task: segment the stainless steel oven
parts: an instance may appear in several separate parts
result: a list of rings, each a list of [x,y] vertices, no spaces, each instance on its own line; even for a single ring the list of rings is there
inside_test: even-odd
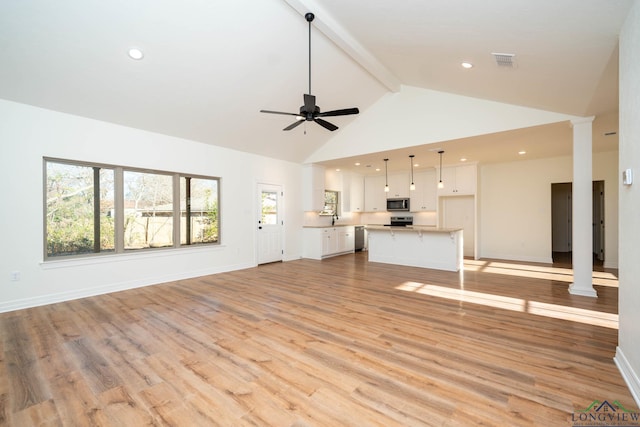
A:
[[[390,223],[385,225],[397,227],[400,226],[400,227],[405,226],[409,226],[413,225],[413,217],[411,216],[394,216],[390,217]]]

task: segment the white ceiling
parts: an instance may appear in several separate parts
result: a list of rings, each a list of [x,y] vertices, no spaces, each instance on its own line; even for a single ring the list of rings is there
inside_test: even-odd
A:
[[[280,130],[291,122],[289,117],[261,114],[260,109],[297,112],[307,88],[307,23],[302,16],[307,10],[316,13],[312,35],[312,91],[323,111],[358,106],[363,113],[387,92],[408,85],[580,116],[605,116],[600,125],[604,131],[617,130],[617,37],[632,0],[419,0],[392,2],[385,0],[247,0],[239,2],[200,0],[72,1],[24,0],[0,2],[0,98],[300,163],[332,137],[332,133],[312,123],[287,133]],[[464,140],[443,143],[450,160],[462,154],[474,161],[497,161],[506,149],[499,140],[522,141],[538,132],[567,132],[566,126],[551,125],[544,129],[530,129],[493,137],[486,148],[477,140],[478,154],[466,153]],[[514,53],[516,68],[506,70],[495,65],[491,52]],[[617,137],[599,140],[597,134],[594,140],[595,150],[616,149]],[[140,47],[146,55],[140,62],[129,59],[125,53],[130,46]],[[540,155],[570,154],[565,148],[538,146]],[[359,117],[349,116],[329,120],[343,128]],[[471,61],[475,66],[470,71],[460,68],[460,61]],[[374,153],[369,159],[380,159],[386,153]],[[417,154],[415,146],[412,153],[391,153],[397,156]]]

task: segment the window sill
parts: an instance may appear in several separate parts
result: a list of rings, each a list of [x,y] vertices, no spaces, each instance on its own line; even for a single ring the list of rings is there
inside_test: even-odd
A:
[[[81,256],[72,258],[41,261],[40,264],[41,268],[45,270],[100,264],[155,258],[210,251],[215,252],[225,249],[225,245],[210,244],[205,246],[156,249],[146,249],[118,254],[105,254],[86,256]]]

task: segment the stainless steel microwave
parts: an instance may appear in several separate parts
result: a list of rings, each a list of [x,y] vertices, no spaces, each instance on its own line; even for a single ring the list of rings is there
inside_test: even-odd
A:
[[[387,211],[410,211],[410,198],[388,198],[386,202]]]

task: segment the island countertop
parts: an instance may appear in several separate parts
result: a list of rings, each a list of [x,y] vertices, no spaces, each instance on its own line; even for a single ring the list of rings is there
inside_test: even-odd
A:
[[[365,228],[367,230],[388,231],[392,231],[394,232],[398,231],[411,232],[423,232],[444,233],[448,233],[460,231],[463,229],[461,228],[442,228],[434,226],[422,226],[418,225],[406,226],[395,226],[373,225],[366,225]]]
[[[327,228],[346,227],[351,227],[362,226],[359,224],[337,224],[333,225],[304,225],[303,228]]]

